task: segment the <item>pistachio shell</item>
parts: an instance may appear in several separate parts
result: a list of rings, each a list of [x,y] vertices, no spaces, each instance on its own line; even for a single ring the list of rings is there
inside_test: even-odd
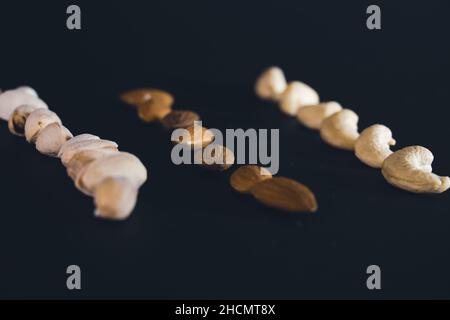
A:
[[[83,150],[75,154],[71,159],[66,165],[68,175],[75,181],[79,173],[90,163],[96,160],[119,152],[118,150],[110,148],[101,148],[103,149]]]
[[[131,214],[136,204],[138,191],[136,185],[129,179],[122,177],[108,177],[101,181],[95,190],[94,195],[96,208],[95,215],[101,218],[113,220],[124,220]]]
[[[38,108],[48,109],[47,104],[37,97],[31,94],[26,90],[17,89],[13,90],[8,90],[0,94],[0,118],[6,121],[8,121],[12,114],[16,108],[22,105],[32,105]]]
[[[10,132],[15,135],[20,136],[24,136],[25,132],[25,124],[30,114],[35,110],[36,110],[36,107],[31,105],[23,105],[16,108],[10,117],[8,121],[8,127]]]
[[[36,149],[41,153],[47,155],[56,157],[62,145],[67,141],[73,137],[70,131],[59,123],[50,124],[40,131],[36,140]]]
[[[46,109],[41,108],[34,111],[29,115],[25,124],[25,136],[28,142],[35,143],[35,142],[40,131],[50,124],[55,123],[62,124],[60,119],[55,113],[51,111]]]
[[[61,155],[60,158],[64,166],[66,166],[74,155],[81,151],[85,150],[108,149],[117,150],[118,146],[115,142],[107,140],[99,139],[94,139],[92,140],[88,140],[80,141],[71,145],[70,147],[66,147],[63,153],[60,152]]]
[[[109,177],[124,177],[130,179],[134,184],[136,188],[140,187],[147,179],[147,171],[145,167],[137,157],[129,153],[121,152],[116,154],[110,155],[94,161],[87,165],[79,174],[75,182],[78,189],[83,192],[89,195],[92,195],[97,185],[103,180]]]
[[[38,97],[38,95],[36,91],[32,88],[28,86],[21,86],[17,88],[16,87],[16,91],[19,91],[35,97]]]
[[[97,136],[90,134],[81,134],[74,137],[65,143],[63,145],[61,148],[59,154],[58,152],[58,157],[61,157],[63,153],[74,145],[82,141],[93,140],[97,140],[101,139]]]

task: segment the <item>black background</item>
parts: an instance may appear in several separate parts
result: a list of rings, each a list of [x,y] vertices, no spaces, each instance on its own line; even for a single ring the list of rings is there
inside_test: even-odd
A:
[[[149,180],[141,189],[139,202],[131,218],[121,224],[94,219],[92,200],[76,190],[58,160],[42,156],[22,139],[11,135],[4,122],[0,126],[1,177],[0,182],[0,298],[359,298],[450,298],[450,195],[414,195],[387,185],[379,170],[368,168],[350,153],[331,148],[321,141],[317,132],[305,129],[293,118],[282,115],[276,106],[256,99],[253,89],[255,77],[268,65],[282,66],[289,80],[303,80],[319,91],[322,100],[336,100],[360,114],[360,128],[379,122],[391,127],[400,147],[417,144],[431,148],[436,158],[434,172],[450,174],[449,125],[450,80],[449,1],[184,1],[2,1],[0,8],[0,87],[4,89],[30,84],[75,134],[89,132],[117,141],[122,149],[139,155],[149,171]],[[176,166],[171,163],[169,135],[157,124],[143,124],[132,110],[117,99],[121,91],[144,86],[160,87],[175,94],[175,108],[195,110],[201,114],[205,125],[214,128],[280,128],[280,175],[294,178],[312,187],[321,207],[316,214],[288,214],[261,206],[250,197],[234,193],[227,182],[231,172],[213,174],[191,166]],[[66,7],[72,3],[82,6],[82,31],[66,30]],[[82,291],[66,290],[66,266],[77,263],[82,269]],[[369,31],[366,27],[366,7],[377,3],[382,9],[382,31]],[[382,291],[369,291],[366,287],[366,268],[373,263],[382,268]]]

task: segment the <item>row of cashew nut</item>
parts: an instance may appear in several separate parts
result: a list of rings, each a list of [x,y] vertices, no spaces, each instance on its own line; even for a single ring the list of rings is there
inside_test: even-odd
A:
[[[420,193],[442,193],[450,187],[450,178],[436,175],[432,171],[433,154],[426,148],[419,146],[410,146],[395,152],[391,151],[390,147],[396,144],[390,129],[383,125],[379,124],[372,125],[359,133],[358,128],[358,115],[350,109],[344,109],[338,102],[320,102],[318,93],[306,84],[298,81],[287,83],[283,71],[277,67],[271,67],[263,72],[257,80],[255,87],[256,93],[260,98],[277,102],[281,110],[288,115],[296,116],[301,123],[311,129],[320,130],[321,139],[336,148],[353,151],[362,162],[374,168],[381,168],[382,174],[389,183],[404,190]]]
[[[20,87],[13,90],[6,91],[0,94],[0,118],[7,121],[10,132],[19,136],[24,136],[29,143],[35,144],[37,150],[43,154],[60,158],[69,175],[74,181],[77,188],[84,193],[94,198],[96,209],[95,214],[99,217],[116,220],[121,220],[127,218],[135,207],[139,187],[147,180],[147,171],[145,167],[137,157],[131,154],[119,151],[117,143],[89,134],[83,134],[73,137],[72,133],[63,125],[61,120],[56,113],[50,111],[46,103],[40,99],[35,91],[29,87]]]

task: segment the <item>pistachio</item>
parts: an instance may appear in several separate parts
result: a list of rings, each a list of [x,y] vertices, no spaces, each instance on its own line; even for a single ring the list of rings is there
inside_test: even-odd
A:
[[[65,142],[73,137],[70,131],[59,123],[52,123],[47,126],[40,131],[36,140],[36,148],[40,153],[51,156],[57,156],[59,152],[61,147]]]
[[[12,114],[16,108],[22,105],[32,105],[38,108],[48,109],[47,104],[36,96],[32,94],[29,90],[25,90],[18,88],[20,89],[9,90],[5,91],[0,94],[0,118],[6,121],[8,121]]]
[[[37,109],[35,106],[29,105],[21,105],[14,110],[8,121],[8,127],[10,132],[15,135],[20,136],[24,136],[25,132],[25,124],[28,117],[33,111]]]
[[[147,171],[145,167],[137,157],[129,153],[119,152],[119,153],[110,155],[96,160],[90,163],[79,173],[75,182],[78,189],[88,195],[92,195],[94,192],[97,185],[106,178],[111,177],[125,177],[131,180],[134,184],[136,188],[140,187],[147,179]]]
[[[80,151],[74,155],[66,165],[68,175],[75,181],[80,171],[84,168],[90,163],[96,160],[115,153],[120,152],[116,149],[108,148],[98,149],[84,150]]]
[[[182,144],[186,146],[189,146],[193,148],[201,148],[206,146],[213,142],[214,138],[214,133],[210,130],[206,128],[196,125],[184,129],[188,132],[178,137],[178,141],[175,141],[175,143]]]
[[[115,142],[107,140],[99,139],[93,139],[91,140],[82,140],[72,144],[68,147],[64,148],[64,151],[59,153],[62,163],[66,166],[74,155],[81,151],[86,150],[108,149],[113,150],[117,150],[118,146]]]
[[[171,129],[182,128],[186,128],[190,127],[194,125],[194,121],[198,121],[200,118],[198,114],[192,111],[186,110],[174,110],[167,114],[161,121],[161,122],[166,128]]]
[[[81,134],[74,137],[65,143],[63,145],[60,150],[58,154],[58,157],[61,158],[62,154],[67,150],[71,148],[76,144],[82,141],[93,140],[97,140],[101,139],[97,136],[90,134]]]
[[[36,91],[32,88],[28,86],[21,86],[17,88],[16,87],[16,91],[22,92],[35,97],[38,97],[38,95]]]
[[[138,190],[133,181],[123,177],[108,177],[101,181],[95,190],[94,195],[96,208],[95,215],[104,219],[117,220],[124,220],[130,215],[136,205]]]
[[[25,136],[28,142],[35,143],[35,142],[40,131],[50,124],[55,123],[62,124],[60,119],[55,113],[51,111],[46,109],[40,108],[30,113],[26,121],[25,126]]]
[[[197,150],[194,155],[195,163],[200,163],[203,168],[214,171],[224,171],[230,168],[234,164],[235,158],[234,153],[229,149],[221,145],[215,144],[211,144],[205,148]]]
[[[249,193],[250,189],[258,183],[268,179],[272,178],[272,174],[266,169],[262,167],[255,165],[247,165],[239,167],[236,171],[234,171],[230,178],[230,183],[233,189],[241,193]]]
[[[265,180],[254,185],[250,190],[251,193],[257,200],[266,205],[278,209],[294,212],[313,212],[317,211],[318,206],[314,195],[308,187],[291,179],[280,177],[273,177],[275,178]]]

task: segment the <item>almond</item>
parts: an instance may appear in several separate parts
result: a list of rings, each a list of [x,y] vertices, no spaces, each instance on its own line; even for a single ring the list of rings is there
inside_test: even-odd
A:
[[[314,195],[309,188],[302,184],[291,179],[280,177],[276,177],[271,179],[267,179],[253,186],[250,190],[251,194],[259,201],[268,206],[279,209],[294,212],[315,212],[318,208],[316,200]]]
[[[152,99],[138,106],[138,116],[145,122],[152,122],[163,119],[166,115],[172,111],[171,104],[163,103]]]
[[[143,89],[137,89],[131,90],[122,94],[120,97],[121,100],[126,103],[132,105],[137,106],[151,99],[151,89],[147,89],[141,88]]]
[[[206,148],[198,150],[194,155],[197,164],[201,161],[201,166],[209,170],[216,171],[224,171],[230,168],[234,164],[235,158],[234,153],[229,149],[221,145],[216,144],[214,145],[210,145]],[[198,158],[201,157],[201,159]]]
[[[186,128],[188,134],[180,137],[176,143],[182,144],[196,149],[205,147],[210,144],[214,141],[214,133],[210,130],[206,128],[199,126],[193,126]]]
[[[187,110],[176,110],[167,114],[161,121],[161,122],[166,128],[171,129],[182,128],[186,128],[190,127],[194,125],[194,121],[199,121],[200,117],[197,113]]]
[[[255,165],[246,165],[239,168],[231,175],[230,179],[230,183],[233,189],[241,193],[248,193],[253,186],[262,181],[272,178],[272,174],[266,169],[262,167]]]
[[[139,89],[131,90],[121,95],[120,99],[124,102],[131,105],[138,106],[138,107],[147,102],[152,101],[155,103],[165,105],[171,107],[174,101],[174,99],[172,95],[166,91],[158,89],[150,88],[143,88]]]

